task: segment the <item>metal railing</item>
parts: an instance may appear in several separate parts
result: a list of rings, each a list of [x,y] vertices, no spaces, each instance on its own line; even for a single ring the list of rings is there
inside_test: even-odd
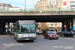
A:
[[[66,11],[70,12],[71,11],[75,12],[75,9],[69,9],[71,8],[67,9],[66,8],[64,9],[59,9],[55,8],[57,9],[43,9],[45,10],[39,9],[38,10],[32,9],[25,9],[27,10],[23,9],[19,9],[13,10],[14,9],[10,10],[0,10],[0,13],[31,13],[42,12],[42,13],[45,12],[54,12],[52,11],[58,12],[62,11],[62,12]]]

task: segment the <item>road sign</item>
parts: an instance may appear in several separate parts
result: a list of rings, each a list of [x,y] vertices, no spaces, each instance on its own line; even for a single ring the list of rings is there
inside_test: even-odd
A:
[[[66,27],[66,25],[63,26]]]
[[[64,0],[63,5],[67,5],[67,1],[66,3]]]
[[[5,28],[8,28],[8,25],[6,25]]]

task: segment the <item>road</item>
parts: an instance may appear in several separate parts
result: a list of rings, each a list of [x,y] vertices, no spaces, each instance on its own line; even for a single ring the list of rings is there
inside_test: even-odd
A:
[[[43,36],[37,36],[37,40],[33,41],[35,42],[28,41],[16,42],[16,40],[14,40],[13,36],[11,37],[3,37],[1,38],[0,36],[0,50],[75,50],[75,38],[69,37],[59,37],[59,39],[58,40],[54,40],[44,39]]]

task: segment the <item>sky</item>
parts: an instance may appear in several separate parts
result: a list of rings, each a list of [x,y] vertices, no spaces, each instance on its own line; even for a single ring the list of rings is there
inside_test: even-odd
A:
[[[25,8],[25,0],[0,0],[0,3],[7,3],[12,5],[10,6],[16,7]],[[33,6],[39,1],[37,0],[26,0],[26,7],[27,9],[31,9],[35,7]],[[32,1],[33,1],[33,2],[32,3]]]

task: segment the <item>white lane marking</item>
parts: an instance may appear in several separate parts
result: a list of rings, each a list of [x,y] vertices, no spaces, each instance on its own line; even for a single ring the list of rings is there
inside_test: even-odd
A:
[[[7,44],[3,44],[1,48],[4,50],[5,49],[10,48],[8,47],[20,46],[24,46],[24,44],[20,43],[5,43]]]

